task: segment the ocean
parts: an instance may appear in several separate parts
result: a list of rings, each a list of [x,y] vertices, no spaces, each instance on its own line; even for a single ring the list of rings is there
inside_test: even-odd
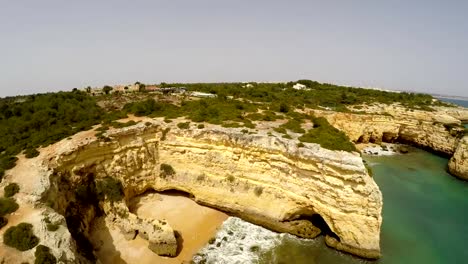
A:
[[[455,104],[465,107],[468,107],[468,101],[466,100],[452,99],[442,98],[438,98],[439,100],[444,101]]]
[[[468,258],[468,251],[466,244],[468,233],[468,183],[457,179],[446,172],[448,160],[415,148],[411,153],[391,156],[365,156],[364,158],[370,165],[374,173],[374,178],[382,191],[384,200],[381,240],[382,258],[376,261],[368,261],[328,248],[321,237],[312,240],[302,239],[286,234],[279,234],[235,218],[226,220],[212,243],[203,248],[194,259],[196,263],[291,263],[300,264],[329,263],[423,263],[427,264],[446,263],[465,263]]]

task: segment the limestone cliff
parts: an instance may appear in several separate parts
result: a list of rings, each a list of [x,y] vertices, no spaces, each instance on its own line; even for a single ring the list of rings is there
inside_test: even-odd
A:
[[[314,110],[310,110],[314,115],[325,117],[334,126],[346,133],[353,142],[361,143],[399,142],[407,143],[443,154],[447,156],[452,156],[458,144],[459,139],[458,135],[462,132],[462,128],[458,127],[460,125],[460,121],[451,116],[437,112],[413,111],[398,109],[391,112],[393,114],[366,114],[346,113],[330,111]]]
[[[468,180],[468,136],[465,136],[459,143],[457,148],[454,154],[450,160],[449,163],[449,169],[450,173],[464,180]]]
[[[57,148],[49,164],[56,172],[69,173],[68,178],[70,182],[81,182],[84,175],[92,175],[96,178],[113,177],[122,180],[126,200],[151,188],[160,191],[173,189],[190,193],[196,201],[234,214],[274,230],[291,233],[303,237],[314,237],[320,233],[315,219],[323,219],[326,224],[327,243],[331,246],[366,258],[378,258],[380,254],[380,236],[382,197],[379,189],[368,173],[359,155],[340,151],[332,151],[321,148],[316,144],[307,144],[299,149],[296,141],[269,136],[265,134],[244,134],[238,129],[228,129],[211,126],[204,129],[194,128],[183,130],[171,125],[140,124],[136,126],[107,133],[109,143],[92,140],[76,145]]]

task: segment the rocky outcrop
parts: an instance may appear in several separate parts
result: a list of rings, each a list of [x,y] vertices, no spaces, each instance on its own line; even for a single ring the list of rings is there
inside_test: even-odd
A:
[[[468,136],[465,136],[459,143],[457,148],[454,154],[450,160],[448,165],[450,173],[464,180],[468,180]]]
[[[174,126],[163,127],[148,123],[108,133],[109,142],[91,140],[80,144],[57,148],[48,165],[57,172],[68,173],[69,182],[81,182],[84,175],[92,175],[96,178],[113,177],[122,181],[126,200],[149,189],[160,191],[169,190],[179,190],[191,194],[196,201],[240,216],[250,221],[280,232],[286,232],[303,237],[314,237],[321,232],[316,226],[322,227],[328,245],[367,258],[378,258],[380,254],[380,236],[382,197],[379,189],[368,173],[359,155],[341,151],[332,151],[321,148],[318,144],[306,144],[298,149],[296,141],[274,137],[266,134],[244,134],[238,129],[228,129],[208,126],[204,129],[193,129],[182,130]],[[172,245],[172,237],[161,236],[162,245]],[[326,227],[318,225],[316,219],[322,219]],[[153,242],[154,249],[161,247]]]
[[[118,227],[127,240],[133,240],[138,235],[149,242],[148,248],[158,255],[167,256],[176,256],[178,246],[173,229],[168,225],[166,221],[157,219],[143,219],[134,214],[129,211],[127,206],[122,202],[104,202],[103,207],[107,218],[111,220],[113,225]]]
[[[332,125],[346,133],[352,142],[363,143],[399,142],[411,144],[422,148],[429,149],[435,152],[443,154],[447,156],[452,156],[458,144],[459,138],[458,136],[463,130],[460,125],[460,121],[448,115],[441,113],[436,113],[420,111],[416,111],[412,112],[408,110],[405,112],[394,111],[395,116],[390,115],[345,113],[332,111],[310,110],[314,115],[325,117]]]

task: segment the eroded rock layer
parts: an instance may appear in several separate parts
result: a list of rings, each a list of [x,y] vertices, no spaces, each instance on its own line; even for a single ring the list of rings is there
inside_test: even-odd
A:
[[[465,136],[459,143],[457,148],[454,154],[450,160],[448,165],[450,173],[464,180],[468,180],[468,136]]]
[[[126,200],[149,189],[160,191],[175,189],[192,194],[196,201],[235,214],[276,231],[291,233],[303,237],[313,237],[319,234],[317,219],[322,219],[325,224],[326,241],[331,246],[366,258],[378,258],[380,254],[380,238],[382,195],[373,179],[369,175],[358,153],[325,150],[316,144],[307,144],[299,149],[296,141],[279,138],[265,134],[244,134],[240,130],[215,127],[182,130],[174,126],[148,123],[108,133],[109,142],[90,140],[81,144],[59,148],[49,165],[59,172],[68,172],[69,181],[80,182],[83,175],[92,175],[96,178],[113,177],[122,181]],[[175,245],[167,224],[162,230],[159,237],[161,245]]]
[[[460,121],[450,116],[439,113],[425,112],[421,111],[417,112],[398,112],[392,113],[396,116],[389,115],[344,113],[331,111],[312,110],[315,116],[324,116],[332,125],[346,133],[352,142],[362,143],[399,142],[407,143],[439,153],[449,156],[453,155],[460,139],[459,135],[464,132],[460,125]]]

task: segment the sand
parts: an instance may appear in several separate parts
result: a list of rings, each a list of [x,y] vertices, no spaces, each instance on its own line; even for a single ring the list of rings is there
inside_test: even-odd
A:
[[[130,205],[130,210],[141,217],[148,218],[166,219],[171,226],[181,235],[181,250],[177,257],[173,258],[165,257],[160,257],[147,248],[148,242],[138,236],[135,240],[127,241],[123,236],[118,229],[109,229],[102,218],[95,221],[92,237],[93,243],[98,249],[95,253],[103,264],[110,263],[115,264],[126,263],[151,264],[155,263],[162,264],[177,264],[191,261],[192,256],[208,242],[210,238],[214,237],[218,227],[229,217],[224,213],[211,208],[199,205],[189,198],[173,193],[164,194],[150,193],[133,200]]]

